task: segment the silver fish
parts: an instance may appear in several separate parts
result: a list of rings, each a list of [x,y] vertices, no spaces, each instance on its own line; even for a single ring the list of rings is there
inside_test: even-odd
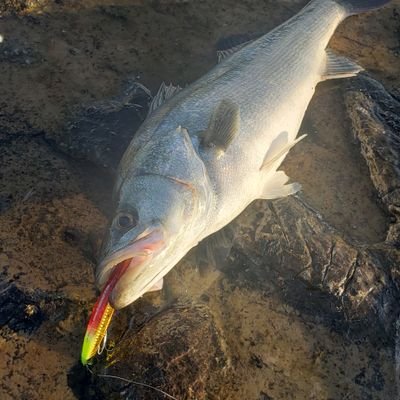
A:
[[[290,149],[305,136],[297,137],[300,125],[318,82],[331,79],[355,76],[362,68],[346,58],[335,54],[326,47],[336,28],[347,16],[383,6],[389,0],[314,0],[295,16],[269,33],[243,46],[237,46],[234,52],[226,51],[220,54],[222,61],[207,74],[183,90],[164,85],[153,101],[150,114],[130,144],[121,161],[115,187],[116,213],[104,243],[104,256],[96,271],[96,281],[99,288],[104,286],[114,266],[123,261],[132,259],[128,268],[116,284],[109,299],[114,308],[119,309],[128,305],[150,290],[161,289],[163,278],[187,252],[205,238],[224,227],[256,199],[272,199],[290,195],[300,190],[299,183],[287,184],[288,178],[283,171],[276,171]]]

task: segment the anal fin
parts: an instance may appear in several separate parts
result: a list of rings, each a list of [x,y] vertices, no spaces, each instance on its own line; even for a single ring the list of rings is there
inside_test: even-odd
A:
[[[355,76],[364,69],[356,63],[343,56],[336,55],[332,50],[328,49],[326,51],[326,65],[325,70],[322,75],[322,80],[337,79],[351,77]]]
[[[301,190],[301,186],[299,183],[295,183],[287,184],[289,177],[282,171],[277,171],[272,177],[267,180],[263,188],[261,193],[260,198],[265,199],[274,199],[287,196],[292,195],[296,193]]]

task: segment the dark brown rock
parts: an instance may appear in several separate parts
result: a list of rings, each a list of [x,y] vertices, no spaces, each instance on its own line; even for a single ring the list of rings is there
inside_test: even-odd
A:
[[[400,246],[400,181],[399,177],[400,157],[400,103],[399,96],[386,91],[382,84],[366,76],[353,81],[346,95],[346,105],[352,121],[354,135],[361,142],[361,150],[370,171],[371,178],[387,211],[392,216],[391,225],[387,237],[387,241],[398,247]]]
[[[132,80],[125,83],[119,95],[111,99],[93,103],[77,109],[75,117],[70,117],[70,121],[60,135],[53,136],[52,140],[58,148],[75,158],[88,160],[101,167],[113,172],[116,171],[120,158],[132,139],[134,134],[146,116],[151,97],[150,92],[142,85]]]
[[[95,367],[95,372],[98,376],[94,382],[99,392],[106,398],[140,398],[163,399],[165,396],[150,388],[133,383],[127,385],[126,381],[100,376],[104,373],[160,388],[169,394],[182,400],[187,399],[206,399],[211,389],[210,382],[214,382],[216,377],[221,374],[225,365],[225,361],[219,340],[219,333],[216,328],[210,311],[205,307],[188,307],[175,305],[157,312],[142,325],[137,326],[131,324],[129,329],[125,332],[115,348],[108,356],[104,367]]]

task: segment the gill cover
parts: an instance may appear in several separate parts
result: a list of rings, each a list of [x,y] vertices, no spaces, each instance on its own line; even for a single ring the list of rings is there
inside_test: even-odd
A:
[[[194,147],[188,132],[185,128],[178,126],[176,129],[168,133],[155,135],[153,139],[146,143],[135,156],[131,163],[127,168],[125,180],[121,182],[119,190],[121,198],[126,189],[124,186],[128,185],[136,177],[150,175],[163,177],[178,185],[182,185],[191,192],[192,196],[196,204],[193,206],[200,211],[206,210],[212,198],[211,193],[211,186],[205,165],[199,156]]]

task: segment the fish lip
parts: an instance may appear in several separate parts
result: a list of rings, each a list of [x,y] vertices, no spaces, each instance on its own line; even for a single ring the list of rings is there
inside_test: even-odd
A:
[[[124,261],[130,259],[131,262],[127,269],[143,267],[145,265],[153,258],[153,256],[163,248],[165,244],[164,239],[164,232],[160,226],[148,228],[135,238],[135,240],[125,246],[121,249],[117,250],[105,257],[97,267],[96,281],[98,289],[102,290],[109,278],[114,267]],[[138,263],[138,259],[142,258],[142,262]]]

